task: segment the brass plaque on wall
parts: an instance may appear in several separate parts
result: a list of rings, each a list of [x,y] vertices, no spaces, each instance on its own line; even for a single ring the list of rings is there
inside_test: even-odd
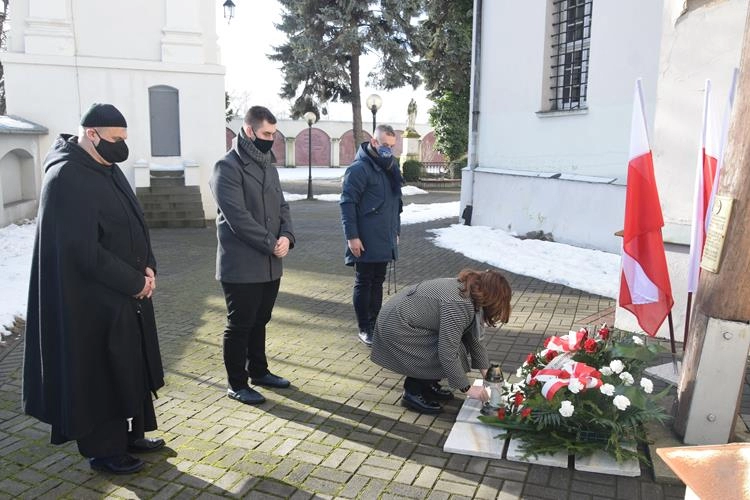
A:
[[[733,198],[726,196],[716,196],[712,207],[710,223],[708,228],[700,267],[705,270],[716,274],[719,270],[723,248],[733,204]]]

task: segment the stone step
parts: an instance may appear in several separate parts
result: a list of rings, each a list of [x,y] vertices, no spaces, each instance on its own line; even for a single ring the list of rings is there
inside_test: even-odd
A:
[[[172,220],[160,219],[156,219],[148,222],[150,228],[202,228],[206,227],[206,221],[203,219],[176,219]]]
[[[185,180],[183,176],[177,177],[154,177],[152,176],[150,180],[151,187],[160,187],[185,186]]]
[[[167,194],[163,195],[137,195],[142,205],[149,204],[167,203],[168,204],[187,204],[198,203],[202,204],[200,197],[193,194]]]
[[[189,201],[165,199],[161,197],[150,197],[147,199],[142,199],[141,203],[144,211],[149,212],[157,211],[186,210],[202,210],[202,202],[198,201]]]
[[[156,220],[192,219],[204,219],[203,209],[195,210],[186,210],[178,208],[174,210],[156,211],[145,211],[144,214],[147,221]]]
[[[184,178],[184,170],[150,170],[150,176],[152,180],[155,178]]]
[[[173,194],[179,195],[194,194],[200,195],[200,186],[186,186],[182,185],[180,186],[163,186],[141,187],[136,188],[137,197],[138,196],[153,194],[159,195],[166,194],[172,195]]]

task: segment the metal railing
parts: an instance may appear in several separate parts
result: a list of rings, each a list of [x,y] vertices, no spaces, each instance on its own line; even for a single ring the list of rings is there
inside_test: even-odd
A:
[[[429,178],[434,178],[439,179],[452,178],[451,173],[450,163],[446,162],[423,162],[423,171],[420,177]]]

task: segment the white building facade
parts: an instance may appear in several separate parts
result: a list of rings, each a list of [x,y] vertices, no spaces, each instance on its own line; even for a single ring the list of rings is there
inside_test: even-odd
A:
[[[112,103],[122,111],[128,121],[130,157],[122,166],[132,185],[136,187],[135,164],[146,170],[166,166],[177,169],[193,165],[186,183],[201,185],[203,207],[208,217],[216,211],[206,186],[214,163],[224,153],[224,68],[220,65],[215,23],[216,4],[199,0],[130,0],[126,2],[103,2],[92,0],[14,0],[10,5],[11,27],[7,51],[1,55],[5,70],[8,115],[18,116],[47,127],[49,134],[40,138],[40,149],[44,152],[60,133],[76,134],[80,118],[93,102]],[[138,187],[148,183],[149,175],[139,175]]]
[[[692,210],[693,184],[698,153],[705,79],[712,80],[716,105],[723,106],[734,69],[739,61],[748,0],[636,0],[621,3],[610,0],[544,0],[529,2],[506,0],[475,0],[475,33],[472,84],[472,117],[468,167],[463,174],[461,206],[471,206],[471,224],[499,228],[521,234],[539,230],[552,234],[556,241],[616,253],[621,252],[621,239],[614,233],[623,228],[629,137],[635,79],[642,78],[649,131],[665,225],[664,234],[675,302],[673,313],[679,340],[684,319],[686,268]],[[629,312],[618,308],[616,326],[629,330],[641,330]],[[665,325],[658,336],[667,335]]]

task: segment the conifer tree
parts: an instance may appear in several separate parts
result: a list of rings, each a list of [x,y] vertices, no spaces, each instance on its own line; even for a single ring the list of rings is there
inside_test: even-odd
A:
[[[360,73],[361,56],[372,53],[378,57],[378,63],[368,76],[368,85],[387,90],[410,85],[415,88],[422,82],[414,55],[419,52],[418,18],[423,0],[278,0],[283,8],[282,21],[275,27],[287,34],[287,42],[274,48],[271,59],[282,63],[282,72],[285,80],[280,93],[281,98],[293,100],[291,114],[294,119],[309,111],[325,114],[327,102],[351,102],[354,134],[357,144],[362,141],[362,105]]]

